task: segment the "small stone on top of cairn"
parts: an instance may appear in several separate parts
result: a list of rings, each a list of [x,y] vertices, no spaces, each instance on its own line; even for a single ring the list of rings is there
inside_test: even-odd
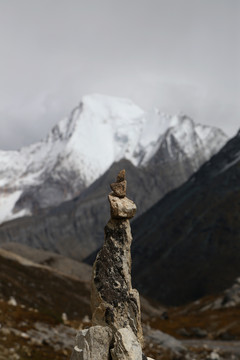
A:
[[[112,190],[114,195],[121,198],[126,196],[126,191],[127,183],[125,179],[124,181],[120,182],[112,183],[110,186]]]
[[[114,195],[121,198],[126,196],[127,181],[125,179],[125,170],[121,170],[118,175],[117,178],[116,182],[112,183],[110,186],[113,192],[113,196]]]
[[[119,219],[123,218],[128,219],[132,218],[135,215],[136,211],[136,206],[134,202],[126,197],[126,194],[127,182],[125,179],[125,170],[121,170],[118,175],[117,177],[117,181],[116,182],[111,184],[110,186],[113,192],[109,194],[108,198],[110,203],[111,217],[113,219]]]

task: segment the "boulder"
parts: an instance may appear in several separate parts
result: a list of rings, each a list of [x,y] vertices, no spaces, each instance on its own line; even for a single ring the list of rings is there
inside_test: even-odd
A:
[[[114,219],[121,219],[121,218],[125,219],[129,219],[133,217],[135,215],[136,211],[136,206],[133,201],[127,198],[128,197],[120,198],[113,194],[109,194],[108,198],[110,203],[111,213],[111,218]]]
[[[76,344],[72,353],[71,360],[109,360],[109,352],[110,344],[112,340],[112,332],[109,327],[99,326],[93,326],[88,329],[85,329],[78,332],[76,339]]]
[[[112,360],[142,360],[142,351],[141,346],[138,340],[134,334],[131,328],[128,326],[128,327],[120,329],[115,333],[114,338],[114,346],[112,350],[111,348],[111,352]]]

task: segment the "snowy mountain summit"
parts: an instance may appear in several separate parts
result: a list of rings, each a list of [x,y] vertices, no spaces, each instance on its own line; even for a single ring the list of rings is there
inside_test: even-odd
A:
[[[146,167],[153,162],[180,161],[184,158],[188,157],[192,161],[194,171],[222,147],[227,139],[226,135],[219,129],[194,123],[188,116],[171,116],[163,114],[157,110],[148,113],[144,111],[130,100],[100,95],[84,96],[79,106],[74,109],[68,118],[61,120],[51,131],[45,139],[28,147],[24,147],[18,151],[0,151],[0,223],[18,217],[35,213],[38,209],[59,204],[76,196],[107,170],[112,163],[124,158],[128,159],[136,166]]]

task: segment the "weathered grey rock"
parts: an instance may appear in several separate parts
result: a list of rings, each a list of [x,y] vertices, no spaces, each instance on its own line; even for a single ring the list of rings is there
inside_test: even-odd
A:
[[[82,330],[78,332],[76,339],[76,344],[72,353],[71,360],[109,360],[109,352],[110,344],[112,340],[112,331],[109,327],[97,326],[93,326],[88,329]]]
[[[214,300],[215,301],[211,301],[204,307],[203,307],[201,311],[206,311],[210,309],[218,309],[235,307],[239,305],[240,303],[240,277],[239,277],[237,278],[236,278],[234,283],[231,287],[226,289],[222,295]]]
[[[168,349],[175,353],[177,353],[185,351],[186,349],[180,341],[169,335],[159,330],[156,330],[151,328],[145,327],[144,330],[144,335],[146,339],[147,339],[149,343],[153,343],[162,347],[163,348]]]
[[[127,198],[128,197],[120,198],[117,195],[109,194],[108,198],[110,203],[111,213],[111,218],[114,219],[118,219],[122,218],[129,219],[133,217],[135,215],[136,211],[136,206],[133,201]]]
[[[115,334],[114,339],[114,346],[112,350],[111,348],[111,352],[112,360],[142,360],[142,351],[141,346],[138,340],[132,331],[130,327],[126,327],[126,328],[119,329]]]
[[[139,294],[136,289],[132,289],[131,278],[131,246],[132,238],[130,224],[128,218],[134,215],[136,211],[136,205],[130,200],[125,197],[121,198],[110,194],[109,198],[111,210],[111,218],[105,228],[105,242],[97,257],[93,267],[91,300],[92,314],[92,323],[95,325],[110,326],[114,332],[122,328],[130,327],[140,343],[143,344],[143,339],[141,323]],[[117,182],[125,181],[125,171],[122,170],[118,175]]]
[[[94,325],[107,325],[111,327],[116,331],[129,325],[140,342],[143,343],[142,333],[139,296],[137,290],[132,289],[130,268],[131,266],[131,259],[130,248],[132,239],[129,220],[111,219],[105,227],[105,242],[96,259],[93,269],[91,306],[92,306],[92,321]]]
[[[132,238],[130,224],[128,219],[134,216],[136,209],[134,202],[125,197],[126,191],[125,169],[118,173],[117,182],[110,185],[114,192],[109,195],[109,199],[111,211],[111,218],[105,227],[105,241],[103,247],[98,254],[93,267],[91,290],[92,326],[90,329],[80,331],[77,337],[76,345],[71,360],[110,360],[110,347],[112,360],[140,360],[147,359],[142,353],[143,338],[141,322],[139,294],[136,290],[132,288],[131,279],[131,249]]]

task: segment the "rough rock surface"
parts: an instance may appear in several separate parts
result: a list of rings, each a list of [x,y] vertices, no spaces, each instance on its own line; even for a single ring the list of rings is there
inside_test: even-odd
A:
[[[126,197],[122,199],[115,197],[113,198],[120,202],[125,202],[128,206],[118,207],[114,208],[113,202],[110,201],[111,211],[111,218],[105,228],[105,242],[97,257],[93,267],[91,308],[92,306],[92,324],[107,325],[116,330],[129,326],[142,345],[143,341],[141,323],[139,295],[136,289],[132,289],[131,280],[131,246],[132,238],[129,220],[127,219],[132,213],[136,211],[136,205]],[[122,182],[122,172],[118,177]],[[110,199],[113,196],[109,195]]]
[[[92,299],[91,303],[93,316],[92,320],[93,324],[107,325],[117,329],[125,327],[129,325],[138,338],[142,343],[142,333],[140,315],[140,309],[139,296],[137,291],[131,287],[131,277],[130,273],[131,259],[130,251],[131,239],[130,225],[128,220],[121,220],[111,219],[105,228],[105,243],[96,260],[93,270],[92,295]]]
[[[126,191],[127,183],[125,179],[125,170],[120,171],[120,172],[117,177],[117,181],[116,182],[111,184],[110,186],[113,191],[108,197],[110,203],[111,217],[113,219],[119,219],[124,218],[129,219],[133,217],[135,215],[136,211],[136,206],[133,201],[127,198],[126,195]]]
[[[93,267],[91,290],[92,326],[90,329],[80,331],[77,336],[76,343],[71,360],[111,360],[137,360],[148,359],[142,353],[143,337],[141,321],[139,294],[136,290],[132,288],[131,279],[131,249],[132,238],[130,224],[128,219],[134,216],[136,209],[136,205],[130,200],[126,198],[126,189],[125,170],[122,170],[118,175],[116,183],[111,184],[111,187],[114,192],[109,195],[109,199],[111,212],[111,218],[105,227],[105,242],[97,257]]]
[[[114,346],[112,350],[111,348],[111,352],[112,360],[119,360],[117,359],[126,360],[130,360],[134,359],[139,360],[137,359],[142,360],[142,351],[141,346],[136,337],[133,333],[130,327],[126,327],[128,328],[123,328],[118,330],[115,334],[114,341]]]
[[[109,327],[97,326],[93,326],[88,329],[82,330],[77,334],[75,347],[70,360],[109,360],[109,353],[110,343],[112,339],[112,332]]]
[[[132,201],[126,197],[122,198],[120,198],[112,194],[111,193],[108,197],[110,203],[111,209],[111,215],[112,219],[119,219],[124,218],[129,219],[133,217],[135,215],[136,211],[136,206],[133,201]]]
[[[114,183],[113,182],[110,186],[114,194],[115,195],[119,197],[125,197],[126,195],[126,190],[127,184],[126,180],[125,180],[118,182]]]

